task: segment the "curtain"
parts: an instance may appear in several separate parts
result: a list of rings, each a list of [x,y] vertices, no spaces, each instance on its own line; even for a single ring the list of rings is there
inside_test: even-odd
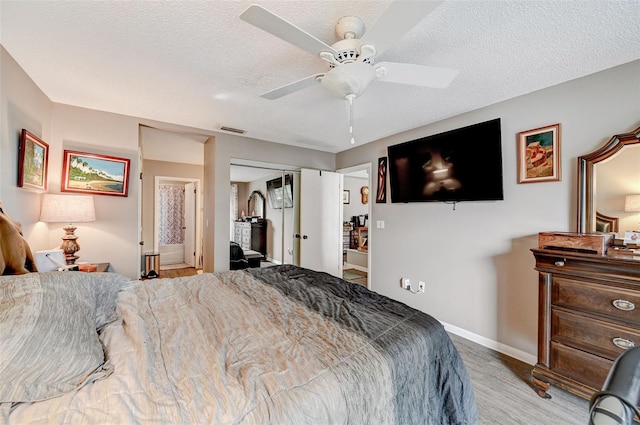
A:
[[[234,239],[234,226],[233,222],[238,220],[238,184],[231,184],[230,197],[230,221],[231,219],[230,228],[230,240],[233,241]]]
[[[161,184],[159,187],[160,207],[159,220],[159,244],[164,245],[183,244],[184,240],[183,223],[185,195],[183,185],[177,185]]]

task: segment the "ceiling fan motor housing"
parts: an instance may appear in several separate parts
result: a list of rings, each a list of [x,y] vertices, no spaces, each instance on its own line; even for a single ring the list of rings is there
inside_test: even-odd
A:
[[[360,18],[351,16],[346,16],[338,20],[335,27],[335,31],[337,36],[339,40],[348,39],[360,39],[365,32],[365,27],[364,23]]]

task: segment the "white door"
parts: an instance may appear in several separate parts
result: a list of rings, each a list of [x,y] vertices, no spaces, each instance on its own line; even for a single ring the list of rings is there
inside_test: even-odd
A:
[[[185,185],[184,212],[184,219],[183,223],[184,235],[184,262],[191,267],[195,267],[195,259],[196,251],[195,247],[196,221],[196,187],[193,182]]]
[[[300,196],[300,266],[318,271],[326,272],[337,277],[342,277],[342,228],[335,224],[342,222],[342,198],[343,178],[342,174],[317,170],[301,169]]]

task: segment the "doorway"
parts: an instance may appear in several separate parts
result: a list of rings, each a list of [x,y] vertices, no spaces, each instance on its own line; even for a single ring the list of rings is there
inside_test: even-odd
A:
[[[178,264],[187,267],[184,257],[188,259],[193,258],[195,253],[194,266],[199,269],[202,267],[203,235],[204,222],[203,217],[203,192],[202,182],[204,178],[204,145],[209,140],[209,136],[157,128],[139,125],[139,157],[141,173],[140,180],[140,230],[140,275],[145,276],[145,255],[150,254],[158,254],[159,245],[158,232],[158,198],[156,176],[183,187],[192,182],[196,191],[195,201],[189,201],[185,205],[195,205],[195,225],[187,225],[195,228],[195,250],[191,248],[191,242],[183,243],[182,255],[176,252],[177,259],[170,261],[169,267],[174,267]],[[180,216],[185,220],[193,216],[184,206]],[[166,264],[161,263],[159,268],[166,269]],[[188,231],[184,236],[190,237],[193,233]]]
[[[201,268],[201,248],[197,242],[200,238],[200,229],[198,224],[201,220],[199,216],[200,207],[199,203],[200,197],[200,180],[167,176],[155,176],[154,187],[154,251],[160,254],[160,270],[192,267]]]
[[[371,163],[366,163],[337,171],[343,175],[344,184],[343,201],[343,220],[339,225],[342,230],[343,260],[343,269],[342,276],[344,280],[370,288],[371,279],[370,254],[372,247],[369,229],[371,221],[371,203],[376,197],[370,195],[376,191],[372,191],[371,170]]]

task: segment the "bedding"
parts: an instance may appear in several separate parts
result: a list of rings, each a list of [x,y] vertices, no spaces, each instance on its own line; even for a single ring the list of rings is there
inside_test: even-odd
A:
[[[203,424],[476,424],[478,418],[472,387],[461,359],[441,324],[427,315],[362,287],[325,274],[293,266],[277,266],[150,281],[136,281],[122,287],[117,302],[117,319],[106,324],[98,336],[113,371],[110,376],[93,381],[54,398],[32,403],[0,403],[0,417],[8,423],[25,424],[118,423]],[[10,277],[18,282],[22,276]]]
[[[0,281],[0,383],[0,402],[32,402],[56,397],[81,387],[91,381],[108,375],[109,369],[105,362],[103,350],[96,331],[115,318],[117,292],[128,284],[128,279],[118,275],[50,272],[26,274],[19,278],[4,277]]]

